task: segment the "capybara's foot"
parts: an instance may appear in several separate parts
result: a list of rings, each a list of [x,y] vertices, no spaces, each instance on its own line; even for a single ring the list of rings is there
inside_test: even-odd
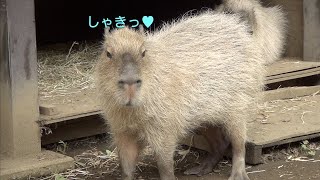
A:
[[[223,156],[219,153],[217,152],[213,154],[211,153],[209,153],[207,157],[197,166],[189,169],[184,172],[185,175],[193,175],[202,176],[211,173],[213,169],[218,163]]]
[[[213,167],[212,163],[206,162],[207,163],[202,163],[199,165],[192,168],[188,169],[183,173],[186,175],[193,175],[202,176],[212,172]]]
[[[238,171],[230,176],[228,180],[250,180],[245,170],[243,171]]]

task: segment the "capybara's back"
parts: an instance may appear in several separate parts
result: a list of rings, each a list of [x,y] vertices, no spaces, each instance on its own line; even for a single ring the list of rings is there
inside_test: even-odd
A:
[[[240,18],[236,15],[207,12],[196,16],[183,18],[179,21],[174,23],[165,25],[160,31],[148,36],[145,43],[146,49],[149,49],[149,58],[153,60],[157,67],[153,74],[156,74],[163,79],[153,85],[161,87],[169,92],[173,91],[178,93],[170,94],[170,99],[176,99],[177,101],[174,107],[185,108],[186,112],[191,112],[189,119],[184,118],[186,124],[190,122],[194,123],[191,119],[198,117],[200,113],[207,114],[208,117],[195,121],[196,124],[201,124],[200,121],[214,121],[215,117],[223,117],[225,113],[242,109],[250,103],[254,103],[257,98],[255,95],[257,91],[261,91],[262,81],[265,71],[262,65],[264,63],[261,57],[261,50],[255,47],[255,43],[245,24],[241,22]],[[170,79],[173,83],[168,83],[166,79]],[[193,124],[190,128],[196,128]]]

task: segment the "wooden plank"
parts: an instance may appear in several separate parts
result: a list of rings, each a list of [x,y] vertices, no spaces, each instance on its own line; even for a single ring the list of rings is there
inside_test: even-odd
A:
[[[270,143],[262,145],[263,148],[276,146],[279,145],[291,143],[296,142],[302,141],[308,139],[312,139],[320,137],[320,133],[316,132],[318,133],[308,134],[304,135],[290,138],[279,141],[277,141]]]
[[[304,28],[304,36],[303,47],[304,45],[303,52],[303,60],[306,61],[315,61],[320,62],[320,31],[319,33],[320,25],[320,0],[303,0],[303,8]]]
[[[267,77],[277,76],[280,75],[288,73],[292,73],[294,72],[301,71],[314,68],[318,68],[320,65],[320,63],[318,62],[305,62],[300,59],[290,58],[284,58],[279,61],[273,63],[267,66]]]
[[[320,85],[316,86],[300,87],[294,87],[282,88],[274,90],[267,91],[263,92],[264,100],[265,102],[270,101],[272,101],[282,99],[290,99],[305,96],[313,94],[318,94],[320,90]]]
[[[268,84],[280,82],[289,80],[301,78],[311,76],[320,74],[320,68],[315,68],[317,69],[310,69],[299,72],[296,72],[290,73],[273,78],[268,79],[268,77],[265,83]]]
[[[260,112],[261,116],[262,117],[252,122],[248,122],[248,140],[253,143],[257,145],[264,145],[275,142],[295,137],[303,136],[307,134],[311,134],[320,133],[320,112],[319,114],[320,106],[320,95],[313,96],[307,96],[292,100],[290,99],[286,100],[282,100],[272,101],[265,104]]]
[[[315,95],[320,94],[320,86],[313,86],[311,87],[292,87],[273,90],[263,92],[265,102],[266,101],[276,101],[282,99],[284,100],[287,99],[297,98],[305,96],[309,96],[311,95],[312,97],[306,97],[303,99],[310,99],[314,96],[319,97]],[[205,141],[201,135],[193,135],[192,137],[188,137],[182,141],[185,144],[191,144],[191,145],[199,148],[205,150],[209,150],[209,146],[207,142],[208,141]],[[291,102],[293,100],[287,100],[282,102],[278,102],[278,104],[284,104],[288,102]],[[260,127],[260,124],[256,125]],[[286,116],[285,114],[281,116]],[[319,118],[319,122],[320,124],[320,120]],[[248,142],[251,143],[251,141]],[[310,111],[312,110],[311,108]]]
[[[98,115],[102,113],[100,110],[96,110],[98,111],[93,111],[84,113],[80,112],[72,114],[68,116],[55,117],[43,115],[39,116],[43,119],[40,120],[41,124],[46,125],[61,122],[76,119],[84,117],[88,117],[94,115]]]
[[[40,120],[42,124],[48,124],[60,122],[78,118],[83,117],[99,114],[101,113],[100,109],[95,98],[94,92],[91,90],[81,90],[83,91],[77,93],[64,96],[58,96],[53,98],[45,99],[40,100],[40,106],[44,104],[49,104],[56,107],[56,111],[60,112],[59,113],[54,115],[43,115],[43,113],[40,117]]]
[[[320,137],[320,115],[319,111],[320,103],[320,95],[315,95],[314,91],[318,90],[319,86],[308,88],[309,87],[297,88],[295,91],[304,95],[308,92],[310,92],[309,96],[293,99],[279,100],[268,102],[271,104],[266,104],[265,109],[260,112],[264,118],[262,119],[258,119],[248,123],[248,140],[246,146],[246,162],[250,164],[257,164],[261,163],[262,149],[268,147],[279,145]],[[208,151],[209,149],[209,145],[201,135],[195,135],[191,145],[197,148]],[[183,144],[190,145],[190,137],[182,141]],[[289,89],[285,90],[280,90],[281,94]],[[289,95],[284,97],[290,97]]]
[[[265,82],[267,84],[269,84],[288,80],[300,78],[315,75],[320,74],[320,63],[318,62],[307,62],[299,61],[296,59],[288,58],[286,58],[272,64],[267,67],[267,76]]]
[[[41,106],[40,104],[39,110],[40,114],[45,115],[51,116],[53,115],[57,115],[59,113],[56,107],[52,105],[42,104]]]
[[[51,129],[52,133],[47,135],[43,134],[41,138],[41,142],[43,146],[44,145],[60,141],[60,140],[65,141],[79,138],[92,136],[95,135],[102,134],[107,132],[107,127],[104,121],[101,117],[97,115],[92,115],[94,116],[90,116],[83,118],[75,119],[68,121],[53,124],[49,126],[46,126]]]
[[[247,142],[246,147],[246,163],[254,165],[262,163],[262,149],[264,148],[282,145],[285,144],[302,141],[308,139],[312,139],[320,137],[320,133],[317,133],[313,134],[307,134],[302,136],[294,137],[286,139],[280,141],[276,141],[268,144],[260,145],[256,145],[255,143],[251,142]]]

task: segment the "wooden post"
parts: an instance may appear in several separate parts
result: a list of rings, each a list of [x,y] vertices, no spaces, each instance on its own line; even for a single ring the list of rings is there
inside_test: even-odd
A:
[[[60,172],[73,167],[73,159],[69,157],[49,151],[41,150],[40,131],[39,126],[37,122],[39,118],[38,89],[36,46],[34,8],[34,0],[0,0],[0,143],[0,153],[1,157],[0,166],[0,180],[15,179],[25,179],[30,176],[35,177],[48,174],[52,172]]]
[[[0,115],[1,127],[0,133],[1,139],[1,153],[11,157],[17,157],[32,153],[37,153],[41,151],[40,133],[37,121],[39,117],[38,98],[36,45],[35,30],[34,7],[33,0],[26,0],[22,1],[16,0],[0,0],[1,4],[0,8],[1,20],[0,32],[1,36],[1,80],[0,78],[1,85],[1,111]]]
[[[304,41],[303,55],[304,61],[315,61],[320,62],[320,0],[304,0],[303,3],[303,8],[304,28]]]

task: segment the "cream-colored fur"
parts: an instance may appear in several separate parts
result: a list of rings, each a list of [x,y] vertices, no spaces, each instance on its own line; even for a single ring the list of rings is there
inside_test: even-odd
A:
[[[110,127],[111,132],[116,139],[125,134],[142,143],[150,145],[158,155],[170,164],[175,146],[181,138],[185,137],[188,133],[204,124],[222,124],[231,138],[231,144],[237,144],[244,152],[244,144],[246,137],[246,120],[254,117],[256,96],[261,89],[264,73],[263,61],[260,52],[244,24],[240,23],[240,18],[236,15],[218,14],[211,12],[207,12],[194,16],[187,16],[176,22],[166,25],[153,34],[144,35],[127,28],[114,31],[106,37],[105,48],[112,49],[114,54],[128,52],[138,55],[142,44],[147,51],[144,59],[140,63],[142,84],[139,94],[136,98],[134,107],[126,107],[121,104],[122,99],[116,85],[119,74],[116,60],[107,59],[104,51],[96,67],[97,87],[105,117]],[[244,162],[240,166],[241,172],[233,172],[233,174],[243,173]]]
[[[263,57],[266,64],[272,63],[280,59],[284,51],[284,49],[286,38],[287,19],[285,14],[280,6],[270,7],[263,7],[258,0],[223,0],[223,4],[216,9],[220,12],[223,11],[229,11],[244,14],[248,18],[249,23],[252,27],[253,34],[257,45],[261,47],[263,51]]]
[[[249,33],[247,24],[242,21],[240,16],[236,14],[227,14],[207,11],[196,15],[187,15],[176,21],[165,25],[154,33],[146,34],[127,28],[116,30],[106,34],[103,51],[100,59],[96,65],[95,75],[98,94],[106,121],[117,145],[124,139],[131,144],[150,145],[153,149],[157,158],[161,179],[174,179],[173,170],[173,153],[178,142],[192,131],[205,124],[222,125],[230,139],[233,150],[233,167],[230,179],[247,179],[244,166],[244,146],[246,138],[246,121],[254,119],[259,95],[263,87],[263,81],[265,74],[264,64],[271,59],[264,57],[268,51],[278,51],[271,47],[263,47],[272,44],[272,39],[266,43],[262,42],[265,38],[258,34],[253,36]],[[123,105],[124,97],[117,85],[120,76],[119,67],[122,53],[129,53],[136,58],[136,62],[139,66],[139,77],[143,82],[133,101],[133,106],[128,107]],[[123,179],[132,179],[132,162],[128,162],[123,158]],[[106,50],[113,52],[114,59],[107,59]],[[119,156],[136,157],[131,151]],[[265,33],[260,30],[259,20],[256,33]],[[145,58],[141,58],[142,49],[146,50]],[[274,59],[276,55],[267,55]]]

